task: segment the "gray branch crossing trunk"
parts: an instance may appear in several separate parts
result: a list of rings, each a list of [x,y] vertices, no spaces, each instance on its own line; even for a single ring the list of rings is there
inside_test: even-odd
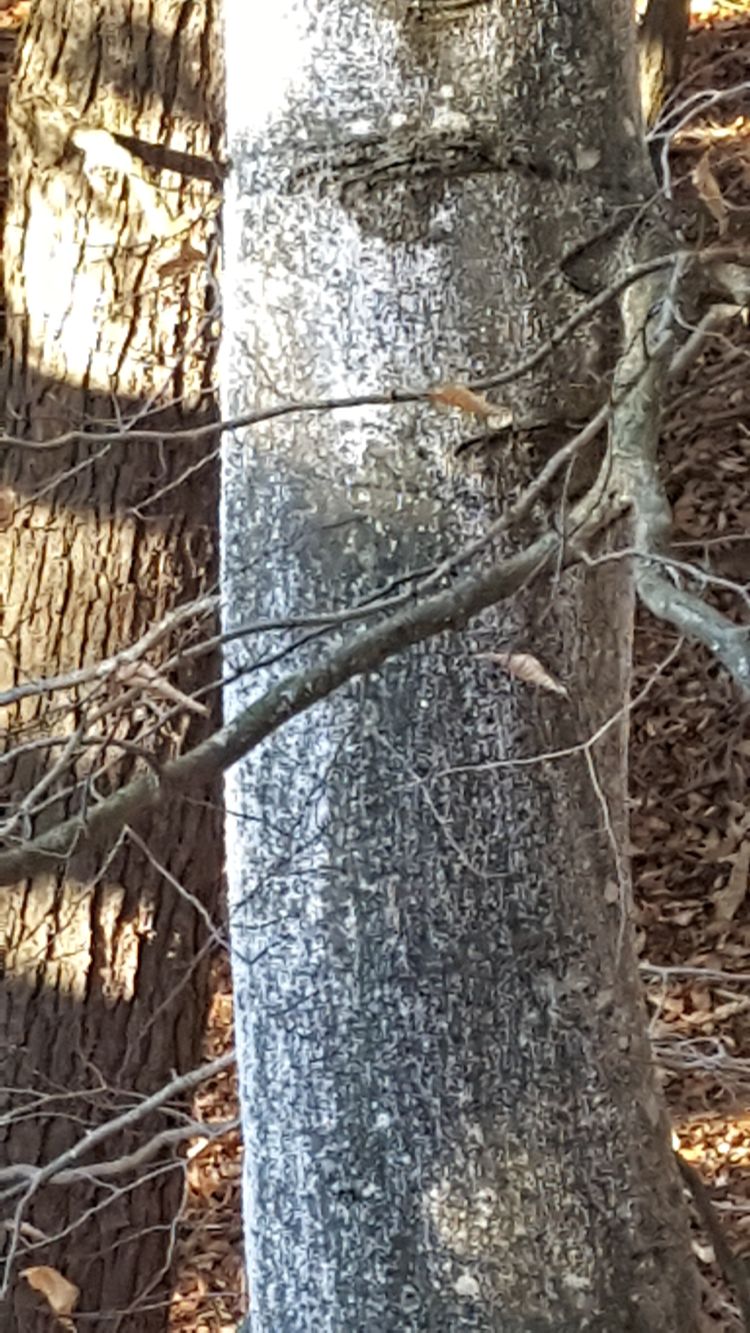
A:
[[[551,577],[468,627],[412,648],[291,723],[232,773],[228,784],[231,922],[246,1159],[245,1218],[253,1333],[413,1333],[697,1330],[696,1300],[684,1213],[662,1102],[654,1083],[626,922],[624,724],[617,722],[591,752],[528,764],[528,758],[582,742],[627,698],[632,596],[626,570],[615,565],[594,576]],[[598,0],[585,11],[554,3],[414,4],[278,0],[259,23],[242,0],[228,4],[230,191],[226,220],[226,410],[235,415],[261,404],[461,381],[509,367],[581,299],[561,274],[562,253],[640,198],[647,161],[639,134],[630,0]],[[477,428],[468,418],[424,404],[284,416],[228,440],[223,465],[225,626],[355,604],[454,551],[484,528],[502,498],[533,476],[540,459],[521,445],[463,468],[455,448]],[[519,411],[583,417],[600,390],[603,338],[590,332],[501,400]],[[230,715],[293,665],[315,661],[357,627],[243,637],[228,651]],[[532,652],[568,686],[568,699],[533,692],[478,654],[496,649]]]

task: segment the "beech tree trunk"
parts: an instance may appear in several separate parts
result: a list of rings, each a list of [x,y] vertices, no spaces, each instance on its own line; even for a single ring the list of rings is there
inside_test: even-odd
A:
[[[592,573],[550,575],[479,621],[409,650],[280,731],[229,780],[230,902],[246,1159],[246,1228],[252,1329],[257,1333],[354,1330],[651,1333],[699,1327],[684,1210],[661,1099],[653,1080],[627,918],[624,703],[627,697],[633,591],[623,564]],[[230,154],[235,168],[227,214],[228,410],[464,382],[504,370],[537,346],[583,298],[566,276],[566,256],[653,192],[639,114],[631,0],[600,0],[585,9],[550,3],[277,4],[262,31],[235,0],[228,16]],[[496,448],[461,448],[477,423],[426,403],[283,415],[226,443],[225,626],[352,605],[461,549],[541,465],[533,435],[495,435]],[[560,420],[582,419],[604,397],[616,350],[612,323],[567,341],[543,367],[493,396],[519,418],[549,421],[553,446],[566,439]],[[231,652],[233,710],[282,672],[315,661],[355,628],[343,624],[326,634],[261,634]],[[567,687],[567,698],[536,692],[479,655],[493,650],[530,652]],[[609,718],[615,721],[588,760],[578,746]]]
[[[72,428],[111,430],[136,422],[164,433],[161,443],[74,442],[51,450],[2,446],[2,689],[94,663],[130,644],[171,607],[213,587],[216,577],[217,440],[169,440],[170,429],[211,422],[215,329],[211,280],[222,120],[222,40],[214,0],[127,5],[118,0],[38,0],[23,34],[10,102],[10,191],[4,253],[7,317],[6,430],[29,442],[47,441]],[[223,841],[214,790],[171,801],[118,843],[95,857],[72,856],[66,874],[40,875],[2,894],[8,927],[0,1020],[3,1035],[0,1152],[3,1165],[48,1163],[82,1135],[195,1063],[200,1047],[210,942],[194,900],[216,913]],[[145,1167],[103,1184],[46,1184],[25,1210],[1,1326],[24,1333],[56,1326],[45,1303],[18,1274],[23,1267],[51,1264],[82,1289],[75,1313],[101,1329],[166,1327],[173,1226],[183,1175],[164,1154]],[[0,774],[6,813],[51,774],[76,727],[88,734],[88,745],[40,795],[29,815],[7,833],[6,846],[96,802],[141,760],[122,748],[132,742],[155,763],[198,739],[216,720],[166,704],[114,676],[102,682],[27,698],[3,710],[6,753]],[[169,682],[188,694],[215,675],[217,663],[201,658],[169,670]],[[175,1120],[168,1112],[105,1146],[114,1159]],[[195,638],[195,628],[185,624],[148,658],[153,667]],[[17,1196],[5,1195],[4,1217],[11,1218]],[[12,1227],[2,1237],[8,1255]]]

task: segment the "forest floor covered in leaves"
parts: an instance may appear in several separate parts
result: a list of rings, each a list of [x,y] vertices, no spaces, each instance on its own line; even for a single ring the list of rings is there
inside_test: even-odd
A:
[[[647,697],[631,718],[631,830],[636,909],[637,946],[646,988],[653,1052],[673,1117],[676,1148],[709,1188],[714,1218],[735,1255],[750,1256],[750,804],[750,708],[703,648],[677,641],[671,629],[642,614],[637,622],[635,695],[651,680]],[[738,585],[747,591],[750,565],[750,337],[746,317],[737,316],[706,344],[699,362],[675,388],[664,419],[663,466],[674,517],[674,555],[707,571],[706,598],[731,616],[736,614]],[[693,26],[681,100],[699,91],[737,89],[684,127],[673,144],[671,167],[676,201],[699,192],[706,208],[704,243],[719,234],[741,241],[750,223],[750,14],[745,6],[708,8]],[[694,1247],[702,1277],[706,1328],[732,1332],[748,1326],[739,1316],[736,1293],[722,1279],[716,1239],[696,1217]]]

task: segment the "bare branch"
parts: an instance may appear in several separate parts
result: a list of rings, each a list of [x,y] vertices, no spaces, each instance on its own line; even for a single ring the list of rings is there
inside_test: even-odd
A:
[[[635,711],[650,693],[656,682],[677,656],[682,646],[682,639],[672,647],[667,655],[652,671],[637,695],[627,701],[604,721],[585,739],[562,749],[543,751],[531,755],[495,760],[483,760],[470,763],[453,765],[441,768],[434,776],[441,777],[457,774],[490,772],[495,770],[527,767],[567,758],[590,751],[625,716]]]
[[[480,611],[510,596],[539,574],[560,549],[560,537],[549,531],[524,550],[482,572],[478,572],[389,617],[382,624],[359,632],[319,663],[280,680],[231,722],[185,754],[163,764],[160,782],[152,773],[140,775],[82,816],[74,816],[28,842],[0,854],[0,884],[7,884],[65,861],[81,849],[113,838],[144,809],[156,807],[164,791],[184,791],[218,776],[294,716],[299,715],[355,677],[376,668],[394,654],[444,631],[462,628]],[[610,503],[593,504],[586,498],[574,513],[580,523],[579,541],[587,540],[617,517]],[[576,558],[571,548],[564,556],[567,563]]]
[[[750,587],[713,573],[697,565],[665,555],[659,555],[633,547],[623,547],[591,558],[585,551],[581,555],[582,562],[591,568],[625,558],[632,558],[646,560],[681,574],[694,581],[705,586],[711,585],[731,592],[739,597],[750,606]],[[675,544],[694,546],[705,544],[700,542]],[[750,533],[746,539],[750,541]]]
[[[750,627],[739,626],[694,594],[677,587],[657,571],[653,562],[636,577],[637,590],[643,604],[656,616],[672,624],[681,633],[704,644],[744,690],[750,694]]]
[[[48,440],[30,440],[22,436],[0,435],[0,446],[35,451],[49,451],[80,443],[91,445],[110,445],[114,443],[138,443],[162,446],[166,441],[214,439],[218,434],[248,428],[263,422],[293,415],[312,413],[317,414],[368,406],[389,406],[431,401],[434,385],[421,388],[397,388],[384,392],[277,403],[225,421],[215,421],[191,428],[164,431],[143,428],[133,425],[116,430],[93,431],[89,428],[73,429]],[[507,370],[471,382],[466,386],[474,392],[500,387],[530,373],[546,360],[556,348],[566,342],[574,331],[603,309],[630,286],[650,275],[672,267],[676,261],[691,262],[700,259],[715,261],[741,259],[735,247],[714,247],[704,252],[677,251],[651,257],[636,263],[559,325],[545,342],[532,353]]]
[[[670,147],[674,139],[690,122],[720,103],[747,93],[750,83],[744,81],[725,89],[707,89],[697,91],[676,106],[666,111],[659,119],[653,130],[648,136],[650,143],[660,143],[660,159],[661,175],[666,196],[671,198],[671,176],[669,158]]]
[[[677,1152],[677,1163],[682,1177],[690,1191],[700,1223],[710,1240],[723,1277],[736,1296],[745,1329],[750,1332],[750,1278],[744,1259],[733,1251],[727,1240],[721,1223],[716,1213],[711,1196],[698,1171]]]
[[[6,1295],[12,1274],[13,1263],[20,1239],[20,1231],[24,1212],[29,1201],[47,1181],[51,1180],[65,1170],[72,1169],[87,1154],[121,1131],[132,1126],[167,1102],[187,1093],[234,1064],[235,1056],[233,1050],[210,1062],[176,1078],[118,1116],[92,1129],[68,1149],[43,1166],[36,1168],[15,1208],[10,1239],[5,1257],[5,1269],[0,1296]],[[13,1179],[20,1173],[17,1165],[0,1170],[0,1182]],[[12,1187],[4,1193],[6,1198],[16,1193],[16,1189]],[[21,1168],[22,1173],[29,1168]]]
[[[704,601],[700,596],[682,588],[659,572],[659,566],[671,568],[705,584],[713,584],[732,591],[747,602],[750,594],[744,586],[668,557],[634,548],[628,548],[591,558],[582,552],[582,560],[590,566],[630,556],[645,562],[646,568],[636,576],[636,588],[643,603],[655,616],[674,625],[681,634],[703,643],[744,689],[750,691],[750,626],[738,625]]]
[[[661,403],[673,349],[677,299],[688,260],[684,255],[676,260],[668,286],[655,270],[627,289],[621,303],[626,348],[618,364],[615,380],[616,407],[613,419],[613,473],[634,505],[634,547],[657,558],[667,547],[671,528],[671,514],[657,464]],[[750,692],[750,628],[738,626],[690,592],[678,587],[661,572],[657,559],[636,561],[635,586],[641,601],[654,615],[674,625],[680,633],[704,643],[743,689]],[[623,385],[631,387],[628,394],[620,392]]]
[[[705,313],[684,344],[677,350],[672,358],[669,369],[670,376],[676,378],[682,376],[695,361],[708,337],[716,334],[722,326],[742,314],[743,305],[715,303]]]
[[[219,606],[218,596],[206,596],[176,607],[154,625],[133,644],[109,658],[59,676],[28,681],[0,693],[0,706],[5,706],[26,698],[74,687],[106,678],[120,668],[129,666],[137,662],[163,639],[179,626],[192,619],[208,615]]]
[[[129,839],[138,847],[157,871],[185,901],[189,903],[206,927],[209,937],[214,944],[223,949],[227,947],[227,939],[216,926],[210,914],[200,900],[186,889],[164,864],[156,857],[147,844],[132,828],[126,826],[124,831]]]
[[[234,1119],[218,1123],[191,1121],[153,1135],[138,1148],[120,1157],[97,1162],[91,1165],[62,1169],[52,1177],[52,1183],[59,1185],[69,1185],[79,1181],[94,1182],[105,1181],[136,1169],[150,1160],[165,1148],[172,1148],[191,1139],[204,1139],[208,1142],[214,1141],[240,1128],[240,1120]],[[19,1163],[8,1170],[21,1180],[34,1182],[40,1168],[26,1163]]]
[[[734,983],[746,986],[750,984],[750,973],[724,971],[710,967],[681,965],[658,965],[644,961],[639,963],[639,970],[647,976],[667,981],[671,978],[677,979],[681,977],[702,980],[708,983],[717,983],[721,984]]]
[[[64,1170],[75,1165],[85,1155],[98,1147],[113,1135],[132,1126],[168,1102],[182,1096],[233,1065],[235,1061],[235,1051],[230,1051],[203,1065],[177,1077],[120,1114],[89,1131],[74,1144],[46,1165],[39,1167],[20,1167],[16,1165],[0,1169],[0,1183],[13,1179],[19,1174],[33,1175],[24,1202],[46,1182]]]

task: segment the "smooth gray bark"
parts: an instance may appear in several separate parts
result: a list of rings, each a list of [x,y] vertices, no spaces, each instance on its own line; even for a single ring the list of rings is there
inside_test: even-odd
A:
[[[623,836],[624,727],[614,726],[593,757],[610,824],[584,755],[508,768],[497,764],[580,742],[626,697],[631,589],[622,568],[586,580],[576,576],[522,595],[512,611],[486,613],[470,628],[414,647],[285,727],[233,773],[228,786],[231,920],[246,1159],[245,1223],[254,1332],[633,1330],[697,1327],[682,1208],[660,1101],[653,1084],[623,910],[607,887],[627,877],[612,841]],[[227,206],[227,410],[234,415],[260,402],[464,380],[507,367],[579,299],[559,272],[560,254],[635,200],[643,162],[633,91],[636,83],[629,0],[577,8],[552,4],[276,4],[262,28],[237,0],[228,10],[230,146],[234,195]],[[227,629],[259,615],[295,614],[361,599],[473,538],[496,511],[497,498],[529,478],[540,461],[520,446],[486,467],[456,468],[454,447],[477,427],[423,404],[288,418],[258,427],[225,449],[224,578]],[[583,416],[596,398],[608,329],[564,347],[554,366],[514,391],[516,410]],[[230,651],[229,715],[291,666],[315,661],[351,629],[322,638],[259,636]],[[505,678],[476,652],[495,648],[531,650],[569,685],[570,700],[547,698]]]

